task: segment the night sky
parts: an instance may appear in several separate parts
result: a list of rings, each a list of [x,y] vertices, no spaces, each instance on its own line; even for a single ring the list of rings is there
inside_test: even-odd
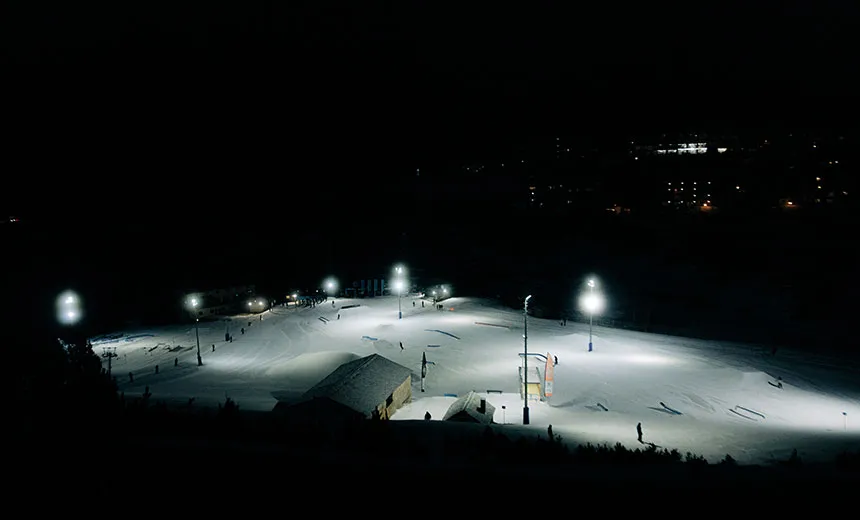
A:
[[[850,1],[726,3],[661,7],[647,3],[558,8],[529,6],[516,8],[494,3],[455,8],[428,2],[183,2],[33,1],[11,5],[0,23],[6,100],[2,213],[23,216],[55,234],[38,241],[40,252],[63,250],[71,265],[99,263],[98,273],[125,271],[156,279],[171,266],[197,263],[214,273],[244,252],[301,267],[320,257],[321,273],[376,233],[350,215],[360,212],[383,224],[392,204],[404,204],[398,184],[419,165],[479,159],[506,152],[519,140],[537,134],[616,134],[703,126],[739,128],[795,123],[837,126],[851,124],[857,111],[856,30],[860,6]],[[110,244],[144,250],[137,260],[98,260],[94,249]],[[399,250],[392,247],[379,253],[385,263]],[[402,226],[385,224],[385,232],[398,236]],[[375,203],[355,200],[372,192]],[[306,262],[294,263],[296,250]]]

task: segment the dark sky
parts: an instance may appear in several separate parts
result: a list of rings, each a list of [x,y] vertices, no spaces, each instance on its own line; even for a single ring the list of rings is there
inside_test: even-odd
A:
[[[311,199],[324,190],[350,192],[358,185],[373,185],[425,161],[486,155],[532,133],[650,130],[716,122],[742,127],[777,120],[850,121],[859,85],[854,54],[859,4],[847,1],[678,4],[668,8],[646,3],[557,8],[486,3],[454,8],[430,2],[176,2],[42,1],[16,2],[2,21],[4,71],[11,89],[7,95],[9,138],[4,142],[5,183],[2,203],[19,212],[84,203],[85,197],[112,198],[114,214],[121,215],[139,203],[162,208],[187,207],[187,193],[197,193],[202,201],[195,211],[205,213],[220,199],[241,210],[284,200]]]

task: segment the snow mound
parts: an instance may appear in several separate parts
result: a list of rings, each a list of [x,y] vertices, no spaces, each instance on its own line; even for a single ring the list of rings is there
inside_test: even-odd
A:
[[[327,376],[341,365],[359,358],[356,354],[346,352],[327,351],[323,352],[306,353],[271,367],[266,371],[266,375],[272,377],[289,381],[290,386],[312,386]]]

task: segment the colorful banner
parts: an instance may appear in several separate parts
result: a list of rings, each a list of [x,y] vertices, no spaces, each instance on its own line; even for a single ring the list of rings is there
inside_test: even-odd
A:
[[[554,368],[554,363],[553,358],[548,352],[546,358],[545,376],[545,380],[544,395],[547,397],[551,397],[553,392]]]

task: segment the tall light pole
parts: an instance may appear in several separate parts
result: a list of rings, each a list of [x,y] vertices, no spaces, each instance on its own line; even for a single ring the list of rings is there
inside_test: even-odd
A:
[[[589,341],[588,350],[590,353],[593,349],[592,337],[593,325],[593,316],[594,312],[593,305],[589,314],[590,317],[589,322]],[[593,280],[589,280],[588,283],[590,294],[589,292],[590,299],[593,303],[593,292],[595,284]]]
[[[196,298],[192,298],[191,301],[192,308],[195,312],[195,329],[197,349],[197,360],[198,366],[202,366],[202,360],[200,348],[199,335],[199,318],[196,314],[196,309],[201,302]]]
[[[401,304],[402,296],[402,292],[403,284],[402,280],[398,280],[397,282],[396,280],[396,287],[398,290],[398,312],[399,318],[397,319],[402,319],[402,308]]]
[[[528,357],[527,344],[527,316],[528,302],[532,295],[528,295],[524,300],[523,314],[524,320],[524,354],[523,358],[524,362],[524,397],[523,420],[523,425],[529,425],[528,391],[528,365],[527,361]]]
[[[595,312],[599,312],[602,308],[604,303],[603,297],[599,294],[594,292],[595,282],[592,278],[588,282],[589,292],[581,298],[581,307],[589,313],[589,337],[588,350],[589,352],[593,351],[593,316]]]
[[[401,303],[402,297],[403,281],[401,277],[402,275],[403,269],[401,266],[397,266],[395,269],[398,278],[395,283],[398,290],[398,319],[402,319],[402,307]]]

